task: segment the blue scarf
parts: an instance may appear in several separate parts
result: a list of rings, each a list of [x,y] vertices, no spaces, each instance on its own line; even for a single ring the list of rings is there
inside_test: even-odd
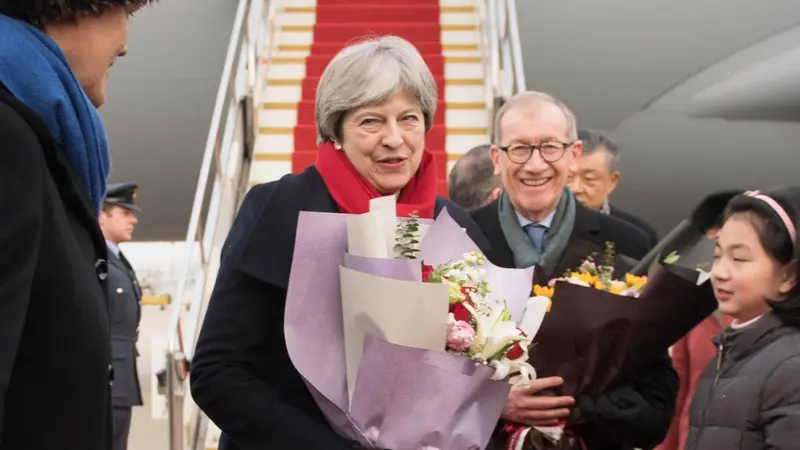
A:
[[[110,158],[106,133],[97,110],[89,100],[68,64],[64,55],[55,42],[42,31],[24,22],[0,15],[0,82],[20,101],[36,112],[45,122],[55,140],[66,153],[67,158],[73,169],[83,181],[86,191],[99,212],[106,190],[106,182],[110,169]]]

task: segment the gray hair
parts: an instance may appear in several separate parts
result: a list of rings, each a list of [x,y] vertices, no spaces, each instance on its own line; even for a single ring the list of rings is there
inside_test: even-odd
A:
[[[491,145],[477,146],[469,151],[456,162],[449,175],[449,195],[450,199],[467,211],[476,209],[483,205],[489,197],[493,190],[501,186],[501,178],[494,173],[494,165],[489,152]]]
[[[405,93],[418,104],[424,116],[426,131],[430,129],[436,110],[438,98],[437,87],[434,77],[417,49],[410,42],[395,36],[384,36],[363,41],[344,48],[333,58],[324,71],[318,84],[316,98],[317,144],[332,140],[341,140],[340,131],[342,117],[349,111],[361,107],[383,103],[394,93],[399,90]]]
[[[546,93],[534,91],[526,91],[515,95],[505,102],[496,114],[494,123],[495,143],[501,143],[501,126],[504,115],[509,111],[513,109],[524,109],[530,111],[534,111],[543,103],[549,103],[558,107],[562,112],[566,118],[567,126],[566,132],[568,139],[574,141],[578,139],[577,128],[577,121],[573,112],[561,101],[552,95]]]
[[[599,148],[605,148],[608,156],[608,168],[611,173],[619,170],[619,159],[618,146],[606,132],[594,129],[582,129],[578,131],[578,137],[583,143],[583,154],[591,154]]]

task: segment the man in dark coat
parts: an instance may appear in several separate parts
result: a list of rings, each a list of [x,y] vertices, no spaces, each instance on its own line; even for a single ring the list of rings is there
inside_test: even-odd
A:
[[[108,287],[110,305],[112,360],[115,378],[112,388],[113,422],[113,450],[126,450],[132,415],[132,407],[143,404],[137,372],[136,358],[138,354],[136,347],[141,310],[141,291],[133,268],[119,248],[120,243],[131,240],[134,229],[138,221],[136,215],[139,209],[135,204],[135,198],[138,187],[135,183],[124,183],[109,186],[100,217],[100,225],[108,247],[109,274]]]
[[[649,245],[654,246],[658,243],[658,235],[654,228],[642,219],[619,208],[610,204],[610,195],[616,189],[620,178],[618,145],[603,131],[591,129],[580,129],[577,134],[583,145],[583,151],[577,162],[578,166],[574,175],[570,177],[569,187],[577,199],[588,208],[596,210],[629,223],[641,229],[648,237]]]
[[[633,225],[582,206],[566,187],[569,176],[576,170],[576,163],[581,154],[582,144],[577,135],[575,116],[562,102],[545,93],[526,92],[513,97],[500,109],[495,120],[496,143],[490,150],[497,172],[503,180],[504,192],[497,200],[471,214],[489,242],[490,250],[485,254],[491,262],[502,267],[535,267],[534,282],[543,285],[568,270],[577,268],[592,253],[603,254],[607,242],[613,243],[618,257],[614,267],[624,270],[624,261],[641,259],[650,248],[646,234]],[[653,447],[663,440],[672,419],[679,381],[665,350],[664,356],[626,381],[613,386],[597,396],[557,396],[541,395],[545,389],[560,387],[562,381],[555,377],[538,378],[530,389],[512,388],[503,416],[505,422],[530,426],[551,426],[578,414],[584,422],[578,430],[588,450],[622,450]],[[503,432],[494,439],[502,444]],[[542,330],[549,326],[546,318]]]

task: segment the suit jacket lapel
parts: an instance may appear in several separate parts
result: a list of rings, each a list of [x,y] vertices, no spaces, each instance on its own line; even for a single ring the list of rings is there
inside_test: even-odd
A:
[[[121,252],[119,256],[109,249],[108,252],[108,261],[109,263],[126,272],[130,271],[128,267],[124,262],[121,257]]]
[[[576,202],[576,207],[575,222],[573,227],[573,231],[566,248],[553,274],[546,274],[551,278],[560,276],[565,272],[576,268],[589,256],[594,253],[598,253],[603,251],[603,244],[599,239],[601,228],[596,216],[589,214],[586,208]]]
[[[482,231],[488,242],[490,248],[486,253],[486,257],[495,265],[502,267],[511,268],[515,267],[514,256],[512,251],[503,232],[499,219],[498,211],[499,205],[498,201],[494,201],[493,203],[475,211],[471,214],[474,221]]]

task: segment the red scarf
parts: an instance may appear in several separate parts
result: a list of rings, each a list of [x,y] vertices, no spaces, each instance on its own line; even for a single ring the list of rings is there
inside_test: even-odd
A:
[[[337,204],[341,213],[360,214],[369,212],[369,201],[374,198],[384,196],[359,174],[344,152],[336,150],[332,142],[326,142],[319,147],[317,159],[315,165],[323,180],[329,192]],[[436,179],[434,158],[429,151],[424,150],[419,168],[416,173],[402,190],[397,201],[397,217],[408,217],[415,211],[420,218],[433,218],[436,198]]]

